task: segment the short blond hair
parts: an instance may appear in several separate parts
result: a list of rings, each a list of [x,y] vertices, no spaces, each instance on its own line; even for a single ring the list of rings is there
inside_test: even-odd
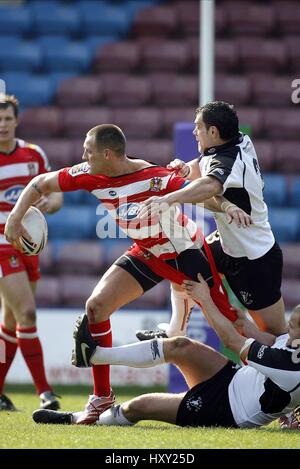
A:
[[[0,109],[6,109],[10,106],[13,108],[15,117],[17,118],[19,113],[19,102],[17,98],[13,95],[9,95],[2,93],[0,93]]]

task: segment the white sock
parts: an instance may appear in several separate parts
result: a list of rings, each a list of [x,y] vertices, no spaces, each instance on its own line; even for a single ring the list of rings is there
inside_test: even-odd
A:
[[[170,323],[166,330],[166,334],[170,337],[179,336],[185,336],[190,315],[192,309],[196,303],[184,292],[174,290],[171,285],[171,295],[172,311],[172,315]]]
[[[79,411],[77,412],[72,412],[72,423],[75,423],[76,425],[77,420],[81,417],[84,412],[83,411]]]
[[[154,366],[160,364],[165,363],[163,348],[163,339],[154,339],[122,346],[109,348],[97,346],[96,350],[90,361],[92,365],[110,364],[111,365],[124,365],[139,368],[145,368]]]
[[[113,425],[126,426],[130,426],[134,425],[134,423],[129,421],[124,415],[123,410],[121,405],[115,405],[105,411],[101,414],[100,414],[99,418],[96,422],[97,425]]]

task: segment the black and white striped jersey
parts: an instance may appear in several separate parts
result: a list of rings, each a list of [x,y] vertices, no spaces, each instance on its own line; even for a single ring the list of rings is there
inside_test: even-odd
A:
[[[284,334],[276,339],[275,343],[272,347],[264,345],[254,340],[250,347],[247,360],[248,365],[240,368],[233,378],[229,386],[229,398],[232,411],[236,423],[241,427],[249,428],[267,424],[281,416],[287,414],[300,404],[300,349],[289,348],[285,345],[288,339],[288,334]]]
[[[269,251],[274,244],[275,240],[268,219],[268,210],[263,198],[263,182],[256,153],[252,142],[248,135],[239,134],[236,138],[222,145],[207,149],[199,159],[199,165],[202,176],[212,176],[218,179],[223,185],[223,195],[231,202],[237,205],[252,217],[254,224],[247,228],[237,228],[235,224],[228,224],[225,213],[218,213],[214,214],[223,250],[227,254],[233,257],[246,257],[251,260],[261,257]]]

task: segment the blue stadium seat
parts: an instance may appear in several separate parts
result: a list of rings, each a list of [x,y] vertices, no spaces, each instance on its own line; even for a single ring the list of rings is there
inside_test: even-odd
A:
[[[18,6],[14,6],[6,7],[0,6],[0,34],[23,35],[27,33],[31,30],[32,20],[30,12],[27,8]]]
[[[50,216],[47,216],[47,220],[49,232],[49,239],[53,240],[56,239],[96,239],[96,226],[97,218],[96,220],[95,210],[91,207],[80,205],[76,207],[65,206],[58,212]]]
[[[116,35],[119,37],[124,36],[128,31],[130,23],[130,14],[121,7],[114,6],[110,6],[102,5],[104,6],[92,9],[84,9],[82,13],[83,25],[83,33],[95,35],[100,33],[104,35]]]
[[[19,83],[22,83],[28,81],[32,76],[33,75],[29,72],[5,72],[1,72],[1,79],[2,79],[6,82],[7,90],[11,88],[15,88],[21,84]]]
[[[84,44],[89,47],[93,54],[94,54],[97,49],[104,45],[108,43],[114,42],[118,39],[117,37],[112,35],[108,36],[90,35],[92,36],[88,36],[81,42]]]
[[[85,45],[80,42],[71,42],[63,46],[56,50],[46,50],[44,57],[44,66],[45,70],[50,71],[60,71],[83,72],[87,71],[91,64],[92,58],[92,53],[88,46]]]
[[[52,100],[54,96],[55,89],[52,82],[50,78],[46,76],[40,76],[24,74],[20,73],[18,77],[15,73],[15,80],[9,79],[9,74],[6,82],[7,86],[7,92],[10,94],[15,94],[20,101],[21,107],[24,108],[33,106],[37,106],[49,104]]]
[[[0,49],[10,48],[10,49],[18,47],[21,41],[21,38],[18,36],[0,35]]]
[[[296,207],[300,207],[300,177],[297,177],[293,183],[291,189],[290,202],[292,206]]]
[[[133,19],[136,13],[137,13],[142,9],[152,6],[158,3],[160,3],[160,0],[157,1],[153,0],[129,0],[124,4],[123,8],[129,12],[131,19]]]
[[[75,71],[71,72],[54,72],[47,74],[51,80],[55,89],[56,90],[61,82],[70,78],[76,77],[78,75]]]
[[[1,48],[0,51],[0,70],[11,71],[35,71],[39,70],[41,64],[42,56],[41,51],[39,46],[32,42],[20,42],[18,47]]]
[[[69,37],[64,35],[59,35],[49,34],[51,35],[46,35],[37,37],[36,39],[36,43],[40,46],[43,53],[49,50],[50,51],[55,51],[63,46],[66,46],[70,41]]]
[[[30,7],[32,14],[33,22],[33,26],[35,34],[45,35],[54,34],[60,34],[77,35],[80,31],[80,21],[79,12],[77,8],[73,6],[66,6],[52,2],[46,1],[44,2],[38,2],[31,5]]]
[[[286,178],[284,176],[277,174],[265,174],[264,177],[264,191],[263,193],[265,202],[269,206],[276,206],[280,207],[285,205],[287,201],[287,197],[288,187]]]
[[[291,242],[296,241],[300,239],[300,214],[298,209],[286,208],[271,209],[269,211],[269,220],[274,234],[277,241],[282,242]]]
[[[77,7],[81,15],[84,13],[94,12],[106,7],[109,5],[109,0],[79,0],[77,3]]]
[[[50,8],[54,5],[58,6],[61,2],[61,0],[27,0],[27,2],[26,2],[30,8],[31,9],[37,9],[37,10],[45,8],[52,9]]]

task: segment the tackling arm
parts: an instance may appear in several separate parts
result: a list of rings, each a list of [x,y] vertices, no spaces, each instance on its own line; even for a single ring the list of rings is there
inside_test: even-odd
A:
[[[200,203],[204,201],[222,193],[223,189],[222,183],[217,179],[213,177],[209,176],[205,176],[195,180],[190,183],[190,184],[179,190],[171,193],[165,196],[168,200],[169,205],[176,203]]]
[[[236,329],[234,324],[224,316],[221,313],[213,301],[210,294],[210,290],[207,284],[201,275],[202,274],[198,274],[198,279],[199,283],[189,280],[183,282],[182,286],[188,295],[196,301],[200,303],[209,322],[218,335],[225,346],[236,353],[240,355],[242,360],[245,361],[251,344],[254,339],[243,337]]]

